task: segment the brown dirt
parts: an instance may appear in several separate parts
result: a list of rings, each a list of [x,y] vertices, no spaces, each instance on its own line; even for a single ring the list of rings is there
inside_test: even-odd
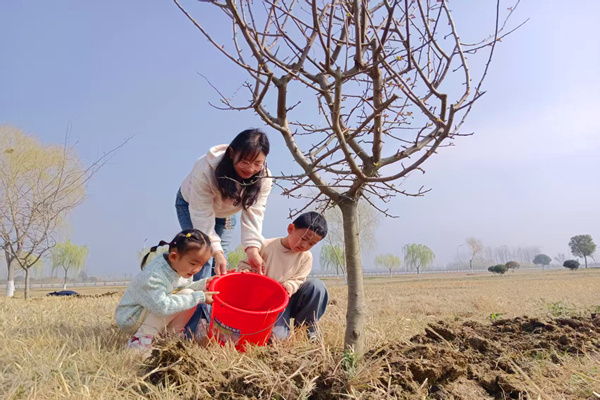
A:
[[[304,398],[320,400],[347,398],[379,399],[386,398],[411,399],[544,399],[549,398],[531,376],[530,367],[534,360],[541,359],[557,364],[568,358],[600,353],[600,319],[593,316],[589,318],[579,317],[559,318],[548,320],[524,317],[497,321],[489,325],[475,322],[452,323],[441,321],[429,325],[424,332],[403,343],[391,342],[368,351],[358,363],[352,356],[306,343],[251,349],[248,355],[242,355],[232,368],[223,368],[216,365],[219,361],[213,350],[211,361],[197,355],[193,344],[182,342],[166,342],[152,353],[144,372],[147,382],[155,385],[186,386],[198,395],[193,398],[242,399],[267,398]]]
[[[392,344],[368,352],[365,356],[365,361],[379,364],[379,384],[387,384],[391,381],[397,390],[396,396],[403,392],[418,393],[422,386],[428,386],[431,399],[462,399],[464,393],[481,393],[488,398],[515,399],[528,398],[528,392],[539,390],[528,375],[528,365],[532,359],[549,357],[554,363],[560,363],[563,356],[581,356],[587,353],[596,353],[600,351],[600,318],[560,318],[544,321],[535,318],[519,317],[514,319],[498,321],[490,325],[467,321],[461,325],[447,323],[442,321],[429,325],[424,333],[411,338],[410,344]]]

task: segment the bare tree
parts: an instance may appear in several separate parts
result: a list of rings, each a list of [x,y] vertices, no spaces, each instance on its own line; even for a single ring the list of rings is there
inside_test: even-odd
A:
[[[494,253],[493,259],[498,262],[502,263],[506,263],[510,261],[513,257],[514,253],[508,246],[504,245],[494,249],[493,253]]]
[[[250,101],[239,103],[223,95],[217,108],[232,110],[253,110],[269,126],[280,132],[300,172],[279,177],[289,181],[283,195],[301,198],[311,187],[319,190],[318,194],[309,198],[306,207],[338,206],[343,216],[345,249],[348,275],[348,303],[346,322],[345,346],[359,353],[363,351],[364,338],[365,306],[357,211],[360,198],[387,215],[386,203],[394,194],[420,196],[428,191],[422,187],[414,193],[401,189],[398,182],[414,171],[423,171],[423,163],[432,155],[463,134],[461,128],[474,103],[484,94],[482,86],[496,47],[503,35],[509,34],[500,14],[500,0],[495,5],[495,23],[488,37],[476,43],[462,41],[446,0],[386,0],[373,4],[364,0],[268,0],[257,2],[243,0],[203,1],[222,11],[225,19],[232,27],[232,34],[219,36],[222,32],[210,32],[175,0],[177,6],[223,56],[246,73],[247,80],[240,82],[243,93],[247,93]],[[467,55],[482,58],[477,74],[467,66]],[[198,15],[209,15],[203,7]],[[506,19],[514,12],[512,7],[507,13]]]
[[[345,260],[345,256],[340,257],[340,252],[345,253],[344,230],[344,223],[343,216],[339,208],[329,208],[324,212],[328,227],[328,233],[325,239],[326,245],[322,246],[320,258],[322,267],[331,269],[335,269],[337,276],[341,271],[347,284],[347,278]],[[358,242],[361,250],[371,250],[376,247],[377,237],[377,230],[380,220],[378,211],[364,201],[359,201],[357,206]]]
[[[480,240],[472,237],[467,239],[467,243],[471,251],[471,258],[470,256],[469,263],[471,272],[473,272],[473,266],[472,264],[474,259],[477,255],[477,254],[481,253],[484,247]]]
[[[491,262],[501,263],[505,264],[511,261],[517,261],[522,265],[531,265],[535,255],[540,253],[540,248],[537,246],[514,247],[510,248],[505,245],[498,247],[486,247],[483,252],[485,259]]]
[[[460,252],[459,250],[460,248],[466,246],[464,245],[459,245],[456,250],[456,252],[455,261],[448,264],[446,267],[447,270],[455,269],[460,270],[462,265],[467,263],[469,258],[469,256],[464,252]]]
[[[104,164],[116,149],[108,152],[88,167],[84,167],[73,149],[68,146],[44,145],[34,138],[13,127],[0,126],[0,236],[8,265],[7,296],[14,296],[14,275],[17,265],[25,271],[25,298],[29,298],[29,270],[55,245],[58,232],[64,225],[66,215],[85,199],[85,188],[88,181]]]
[[[365,201],[359,201],[357,208],[358,231],[359,237],[359,243],[361,250],[366,251],[373,250],[377,244],[377,231],[380,221],[380,213]],[[327,221],[328,227],[328,233],[325,239],[329,244],[344,248],[343,221],[343,216],[339,208],[330,208],[325,211],[324,215]]]
[[[562,266],[567,259],[566,255],[563,253],[558,253],[554,258],[559,264],[560,265]]]

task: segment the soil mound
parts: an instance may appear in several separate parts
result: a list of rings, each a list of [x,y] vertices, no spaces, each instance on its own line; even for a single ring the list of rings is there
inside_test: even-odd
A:
[[[600,353],[600,318],[577,317],[546,320],[522,317],[485,324],[469,321],[461,324],[441,321],[429,325],[422,334],[416,335],[407,342],[391,342],[366,352],[362,359],[356,360],[352,354],[331,351],[324,346],[317,346],[304,342],[251,349],[246,355],[239,356],[216,347],[201,349],[191,343],[168,341],[154,350],[145,367],[144,376],[147,382],[157,385],[174,385],[181,388],[182,397],[195,399],[212,398],[222,399],[301,398],[320,400],[351,398],[374,399],[528,399],[535,392],[535,398],[548,398],[530,376],[528,368],[532,360],[542,358],[558,364],[564,358]]]
[[[545,321],[536,318],[520,317],[514,319],[497,321],[490,325],[469,321],[460,325],[450,324],[442,321],[429,325],[424,333],[411,338],[410,344],[399,343],[387,345],[370,351],[365,355],[365,361],[378,364],[380,373],[379,380],[380,385],[391,383],[396,387],[395,395],[402,398],[402,392],[418,393],[424,385],[428,387],[430,398],[445,399],[478,398],[478,392],[483,398],[526,399],[528,390],[536,389],[536,384],[532,383],[527,373],[527,361],[533,358],[548,358],[556,363],[560,363],[560,355],[580,356],[587,353],[597,353],[600,349],[600,318],[561,318]]]

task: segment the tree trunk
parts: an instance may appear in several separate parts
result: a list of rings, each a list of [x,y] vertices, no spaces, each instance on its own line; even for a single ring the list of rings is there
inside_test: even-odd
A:
[[[67,286],[67,281],[68,269],[65,269],[65,272],[63,286],[63,290],[66,290]]]
[[[343,265],[341,266],[344,277],[345,285],[348,286],[348,268],[347,264],[345,260],[340,261],[343,263],[346,263],[345,267],[345,269]],[[346,251],[345,244],[342,244],[342,249],[344,253],[345,255],[346,253]],[[361,278],[362,276],[362,263],[361,265]],[[358,218],[357,220],[357,232],[358,230]]]
[[[15,265],[16,261],[12,259],[8,266],[7,284],[6,291],[6,297],[14,297],[15,287]]]
[[[346,270],[347,274],[348,300],[346,319],[345,348],[351,349],[357,354],[363,354],[365,342],[364,337],[365,311],[365,302],[362,263],[359,241],[357,206],[357,202],[352,200],[348,200],[343,202],[339,205],[342,212],[343,219],[345,252],[347,266]]]
[[[16,264],[16,259],[12,258],[6,250],[5,252],[6,262],[8,271],[7,276],[6,297],[14,297],[15,287],[14,280],[15,276]]]
[[[585,267],[587,270],[588,267],[587,258],[584,254]]]
[[[24,297],[26,300],[29,299],[30,281],[30,271],[28,267],[26,270],[25,268],[25,280]]]
[[[470,269],[471,273],[473,273],[472,260],[472,259],[469,261],[470,265]]]

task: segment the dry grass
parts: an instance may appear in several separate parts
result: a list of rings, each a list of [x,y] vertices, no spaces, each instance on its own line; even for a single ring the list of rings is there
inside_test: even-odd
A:
[[[151,371],[143,367],[139,355],[124,348],[127,337],[119,332],[113,322],[113,310],[120,296],[101,298],[55,298],[39,297],[28,302],[20,299],[0,299],[0,393],[7,399],[34,398],[134,398],[147,397],[164,399],[187,398],[307,398],[317,388],[331,387],[330,398],[345,385],[345,391],[357,398],[385,398],[390,392],[364,394],[361,390],[372,381],[376,366],[363,363],[354,364],[354,360],[341,352],[345,314],[346,288],[340,280],[327,280],[333,302],[322,321],[323,342],[308,344],[300,334],[289,342],[265,349],[255,349],[244,355],[231,349],[215,347],[204,349],[189,343],[167,342],[161,360],[184,352],[192,362],[182,363],[181,359],[172,360],[175,364],[188,369],[189,374],[173,380],[167,371],[182,373],[175,368]],[[574,273],[567,271],[535,272],[519,272],[501,277],[483,275],[467,276],[456,275],[366,279],[368,310],[366,341],[368,349],[389,346],[390,342],[403,342],[437,320],[456,321],[473,320],[487,323],[501,313],[503,319],[519,316],[545,317],[569,314],[586,314],[600,307],[600,270],[582,270]],[[600,362],[595,354],[586,354],[582,357],[560,355],[560,364],[542,354],[528,359],[523,375],[516,374],[532,398],[592,399],[594,391],[600,393]],[[485,398],[481,392],[464,392],[463,399]],[[413,393],[405,398],[427,398],[425,387],[421,393]],[[148,382],[158,377],[163,379],[158,387]],[[34,295],[43,296],[44,291],[36,291]],[[112,286],[103,291],[116,290]],[[178,346],[177,352],[168,352]]]

